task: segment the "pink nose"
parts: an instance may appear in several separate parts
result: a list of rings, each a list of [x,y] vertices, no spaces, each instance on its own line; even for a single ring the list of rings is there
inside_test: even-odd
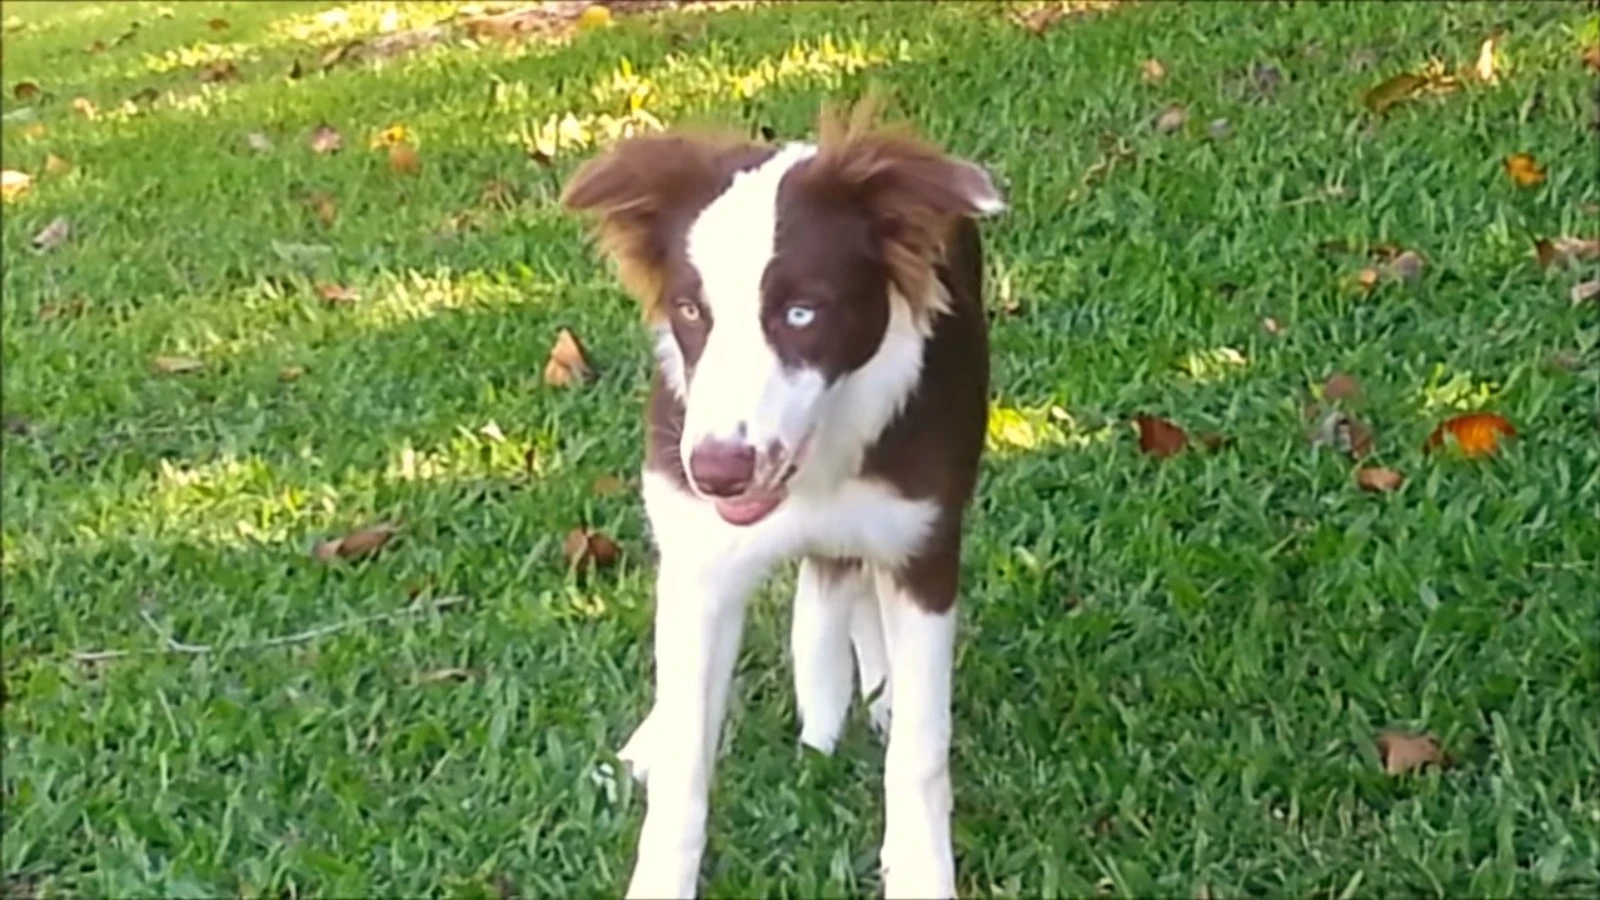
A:
[[[739,495],[747,489],[754,475],[756,460],[756,450],[747,444],[726,441],[706,440],[697,445],[691,453],[689,463],[689,476],[701,491],[714,496],[727,497]]]

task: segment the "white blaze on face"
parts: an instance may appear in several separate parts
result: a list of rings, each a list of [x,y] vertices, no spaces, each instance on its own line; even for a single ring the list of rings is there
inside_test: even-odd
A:
[[[681,450],[686,460],[696,444],[708,439],[746,443],[763,453],[776,441],[792,454],[811,429],[827,384],[816,370],[785,368],[768,342],[761,323],[761,278],[774,252],[778,185],[789,168],[815,154],[813,146],[791,143],[759,167],[736,175],[728,189],[702,211],[687,233],[687,258],[699,274],[712,328],[686,391],[686,418]],[[762,460],[762,467],[778,461]],[[770,473],[758,470],[758,479]]]

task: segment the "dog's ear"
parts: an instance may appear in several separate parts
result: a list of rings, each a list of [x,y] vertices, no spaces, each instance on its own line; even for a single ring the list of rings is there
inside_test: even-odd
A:
[[[987,171],[974,163],[947,155],[902,126],[878,124],[882,97],[870,94],[847,115],[836,108],[826,108],[820,124],[818,155],[806,175],[812,186],[850,202],[859,203],[873,222],[896,285],[915,304],[925,295],[945,242],[956,220],[997,214],[1007,207]]]
[[[628,138],[580,167],[564,188],[560,201],[568,209],[598,216],[601,247],[616,261],[623,285],[644,303],[648,312],[658,303],[666,265],[673,254],[682,251],[683,234],[696,213],[723,191],[742,160],[759,148],[733,137],[709,132],[704,134],[669,134]]]

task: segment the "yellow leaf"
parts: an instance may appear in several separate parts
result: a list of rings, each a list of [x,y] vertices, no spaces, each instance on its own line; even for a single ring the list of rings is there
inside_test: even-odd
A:
[[[153,366],[157,371],[167,374],[183,374],[198,371],[203,368],[203,364],[200,360],[188,357],[168,356],[157,356],[152,361]]]
[[[1535,186],[1545,181],[1546,173],[1544,168],[1540,166],[1532,155],[1527,153],[1514,153],[1504,158],[1503,165],[1508,175],[1518,186],[1527,187]]]
[[[0,197],[7,201],[15,199],[28,191],[31,187],[33,179],[28,173],[16,170],[7,169],[0,172]]]
[[[596,4],[584,9],[578,18],[578,27],[585,30],[600,28],[611,24],[612,18],[609,8]]]

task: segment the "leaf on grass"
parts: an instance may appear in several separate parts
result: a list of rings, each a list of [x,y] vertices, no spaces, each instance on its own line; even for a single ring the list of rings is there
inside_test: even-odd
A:
[[[1535,255],[1539,264],[1543,268],[1600,257],[1600,238],[1578,238],[1566,236],[1540,239],[1535,243]]]
[[[0,172],[0,199],[7,201],[13,200],[23,195],[32,187],[33,177],[28,173],[16,170],[7,169]]]
[[[1600,279],[1593,279],[1575,284],[1571,289],[1570,297],[1572,304],[1577,305],[1593,300],[1600,296]]]
[[[20,101],[27,101],[40,96],[41,90],[37,82],[30,80],[22,80],[15,84],[12,91],[14,98]]]
[[[1143,61],[1140,65],[1141,80],[1147,84],[1153,84],[1162,81],[1166,75],[1166,70],[1164,65],[1159,59],[1151,58]]]
[[[230,27],[230,23],[225,19],[218,17],[208,20],[208,27],[213,31],[222,31],[226,30]]]
[[[69,161],[53,153],[48,153],[42,167],[45,174],[52,176],[60,176],[69,173],[73,167]]]
[[[624,491],[627,486],[623,480],[615,476],[609,475],[604,475],[595,479],[592,486],[592,490],[595,495],[601,497],[613,496]]]
[[[304,373],[304,367],[297,365],[291,365],[281,368],[279,375],[279,380],[286,383],[298,380]]]
[[[165,374],[186,374],[200,371],[205,366],[202,361],[191,357],[175,356],[163,356],[155,356],[152,361],[152,365],[156,371]]]
[[[200,71],[198,76],[201,83],[219,83],[227,81],[236,80],[239,76],[237,65],[232,60],[222,60],[205,65]]]
[[[584,8],[578,17],[577,22],[579,29],[588,30],[602,28],[612,24],[612,15],[610,9],[604,5],[597,3]]]
[[[1133,417],[1139,431],[1139,446],[1143,452],[1162,458],[1170,457],[1182,450],[1187,443],[1188,437],[1183,429],[1171,422],[1161,418],[1138,413]]]
[[[563,552],[569,567],[581,572],[591,568],[606,567],[615,563],[620,555],[620,547],[606,535],[580,527],[570,530],[564,541]]]
[[[1392,469],[1381,467],[1364,467],[1357,470],[1355,478],[1358,485],[1362,490],[1379,493],[1392,492],[1403,486],[1405,479],[1404,475]]]
[[[1403,775],[1428,765],[1448,766],[1450,761],[1447,755],[1443,753],[1437,739],[1430,735],[1413,735],[1392,731],[1386,731],[1378,735],[1375,741],[1385,772],[1390,775]]]
[[[1364,292],[1370,292],[1376,286],[1380,279],[1381,275],[1378,269],[1373,267],[1368,267],[1362,269],[1355,277],[1355,284]]]
[[[1592,73],[1600,74],[1600,43],[1596,43],[1588,46],[1583,49],[1581,53],[1581,59],[1585,67],[1589,69]]]
[[[88,119],[93,120],[97,118],[98,112],[96,105],[86,97],[78,96],[72,102],[72,107],[74,111]]]
[[[1442,422],[1430,435],[1424,444],[1425,450],[1434,451],[1445,443],[1447,436],[1453,437],[1457,447],[1468,457],[1477,457],[1492,454],[1497,450],[1502,437],[1516,438],[1517,433],[1513,425],[1499,414],[1478,412],[1459,415]]]
[[[325,154],[336,152],[342,148],[343,139],[339,131],[324,122],[314,129],[309,139],[309,144],[314,153]]]
[[[320,542],[313,548],[312,556],[323,561],[330,561],[337,558],[352,559],[368,556],[374,554],[383,548],[399,531],[398,525],[390,523],[380,523],[354,532],[343,537]]]
[[[1401,253],[1390,262],[1387,268],[1390,274],[1404,281],[1411,282],[1416,280],[1420,275],[1425,263],[1424,258],[1414,251],[1407,250]]]
[[[1496,67],[1495,51],[1499,35],[1492,35],[1481,43],[1479,53],[1472,71],[1473,75],[1478,81],[1488,84],[1494,84],[1498,82]]]
[[[1363,423],[1345,412],[1334,410],[1322,415],[1309,437],[1313,446],[1327,446],[1335,448],[1340,452],[1358,460],[1371,453],[1374,439],[1371,429]],[[1313,418],[1317,415],[1316,406],[1307,409]]]
[[[391,170],[399,174],[415,175],[421,172],[421,161],[417,152],[410,144],[402,142],[390,145],[388,151],[388,160]]]
[[[593,371],[581,342],[571,329],[562,326],[551,349],[543,375],[546,384],[558,387],[565,387],[581,383],[592,377]]]
[[[1035,37],[1042,36],[1065,16],[1065,10],[1057,5],[1039,7],[1019,15],[1016,20],[1023,28]]]
[[[498,425],[496,421],[491,421],[482,426],[478,429],[478,433],[494,443],[500,443],[506,440],[503,430]]]
[[[1426,78],[1412,73],[1402,73],[1388,79],[1366,92],[1363,98],[1364,105],[1375,114],[1382,114],[1394,105],[1414,96],[1428,83]]]
[[[1355,376],[1342,372],[1336,372],[1329,376],[1324,382],[1322,391],[1324,400],[1335,402],[1359,397],[1362,391],[1361,382]]]
[[[1540,166],[1532,155],[1527,153],[1515,153],[1507,156],[1503,161],[1503,167],[1515,184],[1522,187],[1531,187],[1542,183],[1546,177],[1546,170]]]
[[[334,283],[323,283],[316,286],[316,292],[319,297],[330,305],[336,306],[352,304],[359,299],[359,294],[355,289],[348,286]]]
[[[32,245],[35,251],[40,253],[47,252],[57,247],[70,238],[72,229],[69,220],[65,217],[58,217],[32,237]]]
[[[1269,334],[1275,336],[1279,335],[1284,331],[1284,327],[1279,320],[1270,316],[1261,318],[1261,327]]]
[[[1163,109],[1154,120],[1154,126],[1158,132],[1165,134],[1171,133],[1184,127],[1188,120],[1189,115],[1187,110],[1182,104],[1171,104]]]
[[[324,191],[316,190],[306,196],[305,203],[313,212],[324,227],[332,227],[337,218],[337,205],[332,195]]]
[[[463,682],[472,679],[475,674],[472,670],[463,668],[446,667],[426,671],[418,674],[416,678],[416,683],[422,685],[446,682]]]

